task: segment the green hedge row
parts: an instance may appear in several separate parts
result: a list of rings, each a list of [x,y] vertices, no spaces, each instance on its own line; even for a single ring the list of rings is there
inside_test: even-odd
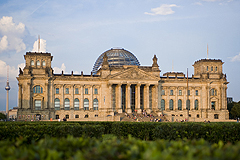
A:
[[[144,141],[130,137],[123,139],[124,138],[119,139],[115,137],[95,139],[96,138],[73,138],[71,135],[66,138],[47,138],[42,139],[37,142],[25,143],[25,139],[19,139],[15,142],[11,141],[0,141],[0,159],[27,159],[44,160],[48,159],[55,160],[67,159],[96,160],[94,159],[103,160],[124,160],[129,159],[133,160],[146,159],[157,160],[161,159],[176,160],[174,159],[185,160],[187,159],[192,160],[212,159],[225,160],[225,159],[232,160],[240,160],[240,142],[234,144],[224,144],[220,140],[218,143],[212,144],[202,139],[198,140],[186,140],[170,141],[166,140]]]
[[[34,140],[38,140],[45,137],[45,136],[56,137],[60,138],[61,137],[67,137],[67,135],[71,135],[75,137],[83,137],[81,136],[88,137],[97,137],[95,138],[101,137],[104,133],[104,127],[100,125],[80,125],[76,124],[72,125],[67,123],[60,125],[55,125],[51,124],[45,125],[47,124],[41,125],[42,124],[28,125],[26,122],[26,125],[10,125],[0,126],[0,140],[8,139],[10,140],[14,140],[20,137],[23,137],[28,139],[29,141]]]
[[[74,137],[78,137],[84,134],[88,135],[91,137],[99,137],[103,134],[112,134],[118,137],[126,137],[129,135],[136,138],[144,140],[155,140],[159,139],[174,140],[187,138],[188,139],[198,139],[202,138],[212,143],[216,143],[220,140],[227,144],[229,142],[234,143],[240,140],[240,123],[194,123],[190,122],[180,123],[164,123],[142,122],[39,122],[41,123],[35,122],[13,122],[9,123],[0,123],[0,135],[2,135],[0,139],[14,139],[20,136],[24,137],[27,136],[32,136],[35,140],[44,137],[44,135],[48,135],[52,137],[66,137],[67,134],[73,135]]]

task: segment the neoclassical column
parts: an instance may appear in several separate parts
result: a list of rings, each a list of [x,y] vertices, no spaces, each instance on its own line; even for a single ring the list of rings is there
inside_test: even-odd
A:
[[[22,85],[18,83],[19,88],[18,93],[18,106],[21,110],[22,108]]]
[[[45,96],[44,100],[43,105],[44,103],[43,108],[44,109],[45,109],[49,108],[48,104],[49,98],[49,94],[48,96],[49,91],[47,90],[49,90],[48,83],[45,83],[45,94],[44,98]]]
[[[145,98],[144,102],[144,106],[145,104],[144,109],[148,111],[149,109],[149,88],[150,84],[145,84],[144,89],[146,95],[144,95],[144,100]]]
[[[131,84],[127,83],[126,88],[126,107],[127,113],[132,113],[130,101],[131,98],[130,89]]]
[[[65,107],[64,102],[65,98],[64,100],[65,94],[64,90],[65,88],[65,84],[63,84],[62,87],[62,101],[59,102],[62,102],[62,105],[61,105],[64,110]]]
[[[109,89],[109,99],[108,97],[109,101],[109,105],[108,110],[112,110],[111,111],[113,110],[112,101],[112,84],[109,83],[108,85]]]
[[[137,110],[137,113],[141,113],[140,104],[140,88],[141,84],[139,82],[135,87],[135,110]]]
[[[75,84],[73,84],[72,87],[72,105],[69,107],[72,107],[74,110],[74,103],[75,93],[74,92],[75,88]]]
[[[28,94],[26,95],[29,95],[29,100],[26,108],[30,108],[33,109],[33,106],[31,105],[33,100],[32,99],[31,86],[31,84],[29,83],[27,83],[27,90]]]
[[[121,85],[123,84],[119,83],[116,88],[116,99],[117,97],[116,102],[116,108],[118,112],[118,113],[122,113],[121,102]]]
[[[158,84],[155,84],[154,87],[154,91],[152,95],[153,95],[153,104],[152,109],[155,111],[159,110],[158,109]]]

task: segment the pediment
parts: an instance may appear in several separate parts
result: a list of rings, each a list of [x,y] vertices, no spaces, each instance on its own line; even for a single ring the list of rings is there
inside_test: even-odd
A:
[[[148,73],[138,68],[131,68],[127,69],[123,71],[121,71],[115,74],[111,75],[108,76],[108,79],[127,80],[152,80],[156,81],[154,80],[159,80],[159,78]]]

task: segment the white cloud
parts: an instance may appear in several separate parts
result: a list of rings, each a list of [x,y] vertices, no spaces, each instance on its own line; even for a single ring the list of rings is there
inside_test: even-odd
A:
[[[151,15],[167,15],[175,13],[176,12],[172,10],[172,7],[179,7],[175,4],[162,4],[161,6],[156,8],[152,8],[150,14],[149,12],[145,12],[144,14]]]
[[[0,78],[0,82],[6,81],[7,79],[7,70],[9,70],[9,81],[15,81],[17,76],[18,76],[19,72],[19,67],[23,69],[25,67],[25,63],[22,63],[18,65],[18,68],[16,68],[13,66],[8,66],[7,63],[1,60],[0,61],[0,69],[1,67],[0,73],[0,77],[3,77],[3,79],[6,78],[5,80],[2,80],[2,78]]]
[[[14,50],[17,52],[19,52],[26,49],[26,46],[23,41],[22,37],[24,36],[25,32],[25,25],[22,23],[17,24],[13,22],[13,18],[12,17],[4,16],[0,20],[0,35],[4,35],[3,36],[0,43],[0,53],[5,50]]]
[[[0,52],[1,52],[7,49],[8,44],[7,37],[6,35],[2,37],[0,43]]]
[[[220,0],[204,0],[202,1],[211,2],[215,2]]]
[[[232,62],[236,61],[240,61],[240,52],[239,54],[233,57],[231,57],[231,60]]]
[[[40,47],[39,52],[46,52],[46,40],[42,39],[40,39]],[[33,45],[33,49],[32,52],[38,52],[39,40],[38,40],[36,41],[35,41]]]
[[[64,63],[63,62],[60,68],[56,67],[53,68],[55,74],[59,74],[62,73],[63,70],[65,74],[66,67]]]

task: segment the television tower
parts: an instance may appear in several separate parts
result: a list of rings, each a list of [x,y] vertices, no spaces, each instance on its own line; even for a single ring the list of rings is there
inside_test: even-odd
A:
[[[9,92],[10,88],[9,81],[9,69],[7,66],[7,83],[5,89],[7,92],[6,106],[6,109],[7,121],[9,117]]]

